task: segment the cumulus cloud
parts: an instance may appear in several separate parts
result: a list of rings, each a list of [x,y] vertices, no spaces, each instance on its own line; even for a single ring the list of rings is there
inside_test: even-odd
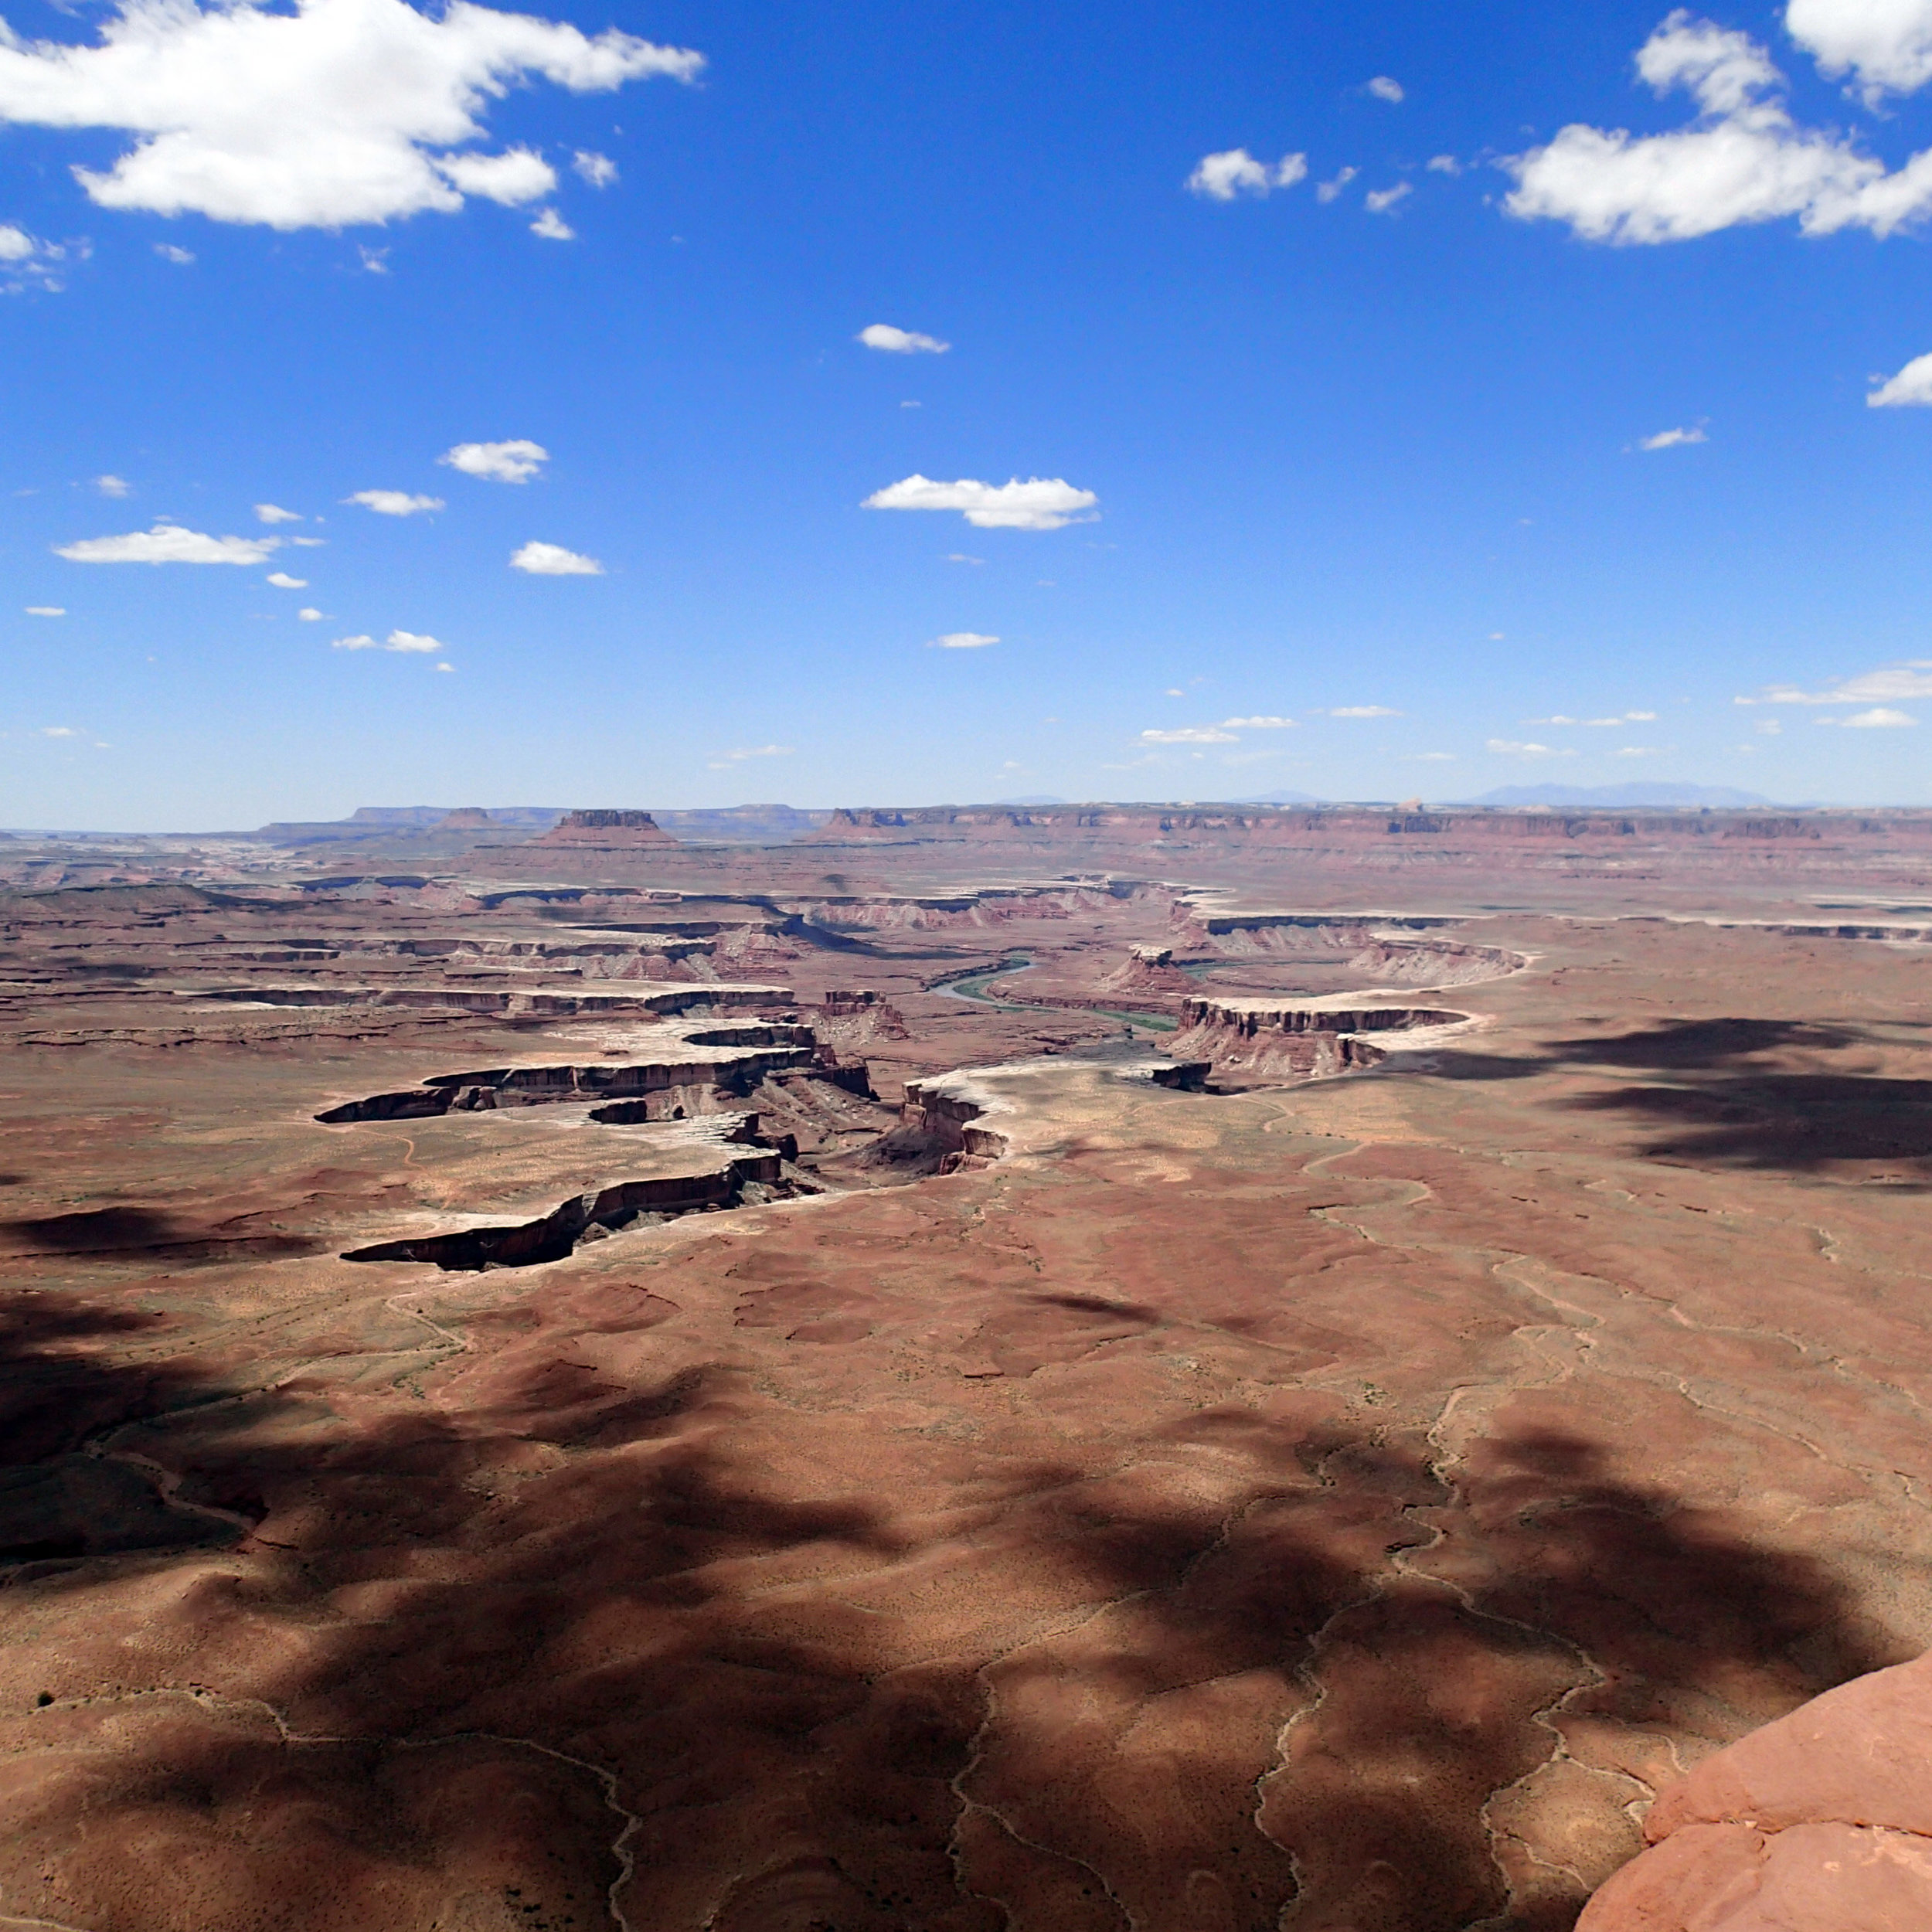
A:
[[[1914,358],[1890,378],[1883,379],[1866,398],[1869,406],[1878,407],[1932,406],[1932,352]]]
[[[969,649],[983,648],[998,644],[1002,640],[998,635],[964,631],[942,634],[930,641],[928,647],[949,649]]]
[[[1376,705],[1329,708],[1325,715],[1335,718],[1361,719],[1393,717],[1403,715],[1400,710]]]
[[[1290,154],[1275,164],[1262,162],[1243,147],[1203,156],[1186,181],[1187,189],[1199,196],[1227,202],[1242,195],[1264,197],[1274,189],[1291,187],[1306,177],[1308,168],[1304,154]]]
[[[272,526],[304,520],[300,515],[271,503],[263,502],[253,505],[253,512],[259,521]]]
[[[560,241],[568,241],[576,238],[576,231],[565,222],[553,207],[545,207],[529,225],[531,233],[542,238]]]
[[[542,464],[549,460],[548,451],[532,440],[519,439],[498,442],[458,443],[437,460],[473,478],[521,485],[539,473]]]
[[[1425,165],[1428,171],[1458,177],[1463,171],[1463,165],[1457,157],[1451,154],[1440,154],[1430,158]]]
[[[874,323],[861,330],[855,339],[871,349],[895,354],[944,354],[952,345],[928,334],[903,329],[882,323]]]
[[[1392,104],[1400,104],[1406,97],[1405,89],[1393,77],[1379,74],[1366,83],[1366,90],[1371,96]]]
[[[1183,727],[1168,730],[1145,730],[1140,735],[1141,741],[1147,743],[1177,744],[1207,744],[1233,743],[1240,742],[1235,735],[1217,726]]]
[[[1486,741],[1486,748],[1493,753],[1529,759],[1536,759],[1576,755],[1571,748],[1552,747],[1539,743],[1512,741],[1492,737]]]
[[[1387,212],[1413,192],[1410,184],[1403,182],[1384,190],[1369,192],[1365,197],[1365,206],[1370,213],[1381,213]]]
[[[1640,440],[1638,447],[1643,451],[1655,451],[1678,447],[1705,444],[1709,439],[1702,427],[1670,428]]]
[[[67,614],[64,607],[43,606],[25,606],[25,614],[48,618],[63,617]]]
[[[333,640],[332,648],[352,651],[376,650],[401,654],[422,655],[434,654],[447,648],[433,637],[398,629],[391,631],[386,640],[379,641],[368,634],[359,634]]]
[[[572,162],[573,170],[588,185],[600,190],[617,181],[619,172],[616,162],[600,153],[579,149],[575,151]]]
[[[1784,79],[1763,48],[1743,32],[1723,29],[1681,9],[1666,18],[1637,56],[1639,76],[1661,95],[1682,87],[1696,100],[1699,118],[1688,128],[1650,138],[1571,124],[1546,145],[1504,162],[1518,183],[1503,205],[1515,217],[1563,220],[1586,239],[1616,243],[1655,243],[1689,239],[1729,227],[1794,216],[1808,235],[1862,226],[1882,237],[1932,211],[1932,149],[1917,155],[1895,172],[1835,133],[1798,126],[1781,96]],[[1917,0],[1820,0],[1840,15],[1890,13]]]
[[[1887,92],[1912,92],[1932,77],[1932,0],[1790,0],[1785,15],[1785,27],[1794,39],[1811,53],[1828,76],[1855,73],[1869,100]]]
[[[1662,755],[1665,747],[1637,746],[1625,746],[1619,748],[1614,755],[1621,758],[1636,758]]]
[[[94,478],[94,486],[103,496],[115,498],[125,498],[131,493],[131,486],[125,479],[110,473]]]
[[[386,489],[371,489],[356,492],[342,500],[345,503],[362,505],[376,513],[387,516],[402,517],[440,510],[445,507],[444,500],[427,495]]]
[[[1013,479],[998,487],[969,478],[943,482],[916,474],[879,491],[865,500],[862,507],[876,509],[958,511],[975,527],[1053,531],[1072,522],[1095,520],[1084,514],[1098,501],[1095,492],[1077,488],[1062,479]]]
[[[605,92],[654,75],[692,80],[703,58],[611,29],[589,38],[573,26],[457,1],[432,15],[396,0],[301,0],[284,12],[245,0],[202,6],[194,0],[122,0],[93,45],[0,41],[0,121],[60,128],[107,128],[134,136],[134,143],[104,173],[78,165],[73,172],[87,194],[100,206],[293,229],[387,221],[427,210],[454,212],[470,193],[512,203],[535,199],[555,185],[554,171],[529,149],[486,155],[460,151],[485,138],[487,105],[529,77],[540,77],[577,93]]]
[[[1221,721],[1220,730],[1282,729],[1294,727],[1296,721],[1292,718],[1278,716],[1257,716],[1247,717],[1233,717]]]
[[[1741,706],[1765,704],[1825,706],[1849,703],[1879,703],[1913,699],[1932,699],[1932,659],[1910,661],[1838,681],[1815,692],[1788,684],[1768,685],[1753,696],[1736,697],[1733,702]]]
[[[324,619],[325,614],[318,608],[312,607],[304,607],[298,611],[298,620],[307,622],[319,621]]]
[[[39,734],[53,739],[73,738],[82,735],[77,728],[63,726],[39,728]]]
[[[59,267],[66,258],[66,248],[45,241],[12,223],[0,223],[0,288],[15,294],[31,287],[36,287],[56,293],[63,287]],[[5,57],[5,44],[0,42],[0,58]]]
[[[1335,177],[1317,185],[1316,193],[1318,200],[1324,203],[1333,202],[1357,176],[1359,171],[1353,166],[1347,166],[1342,168]]]
[[[276,571],[268,574],[265,581],[276,587],[291,589],[308,587],[308,580],[298,579],[284,572]]]
[[[176,265],[191,265],[197,259],[192,251],[172,243],[158,243],[153,245],[155,253],[162,258]]]
[[[557,576],[585,576],[604,574],[604,568],[598,560],[555,544],[534,540],[524,544],[510,558],[510,566],[529,574]]]
[[[1839,720],[1820,722],[1837,722],[1849,728],[1896,728],[1916,726],[1917,720],[1904,712],[1889,707],[1875,707]]]
[[[164,522],[145,532],[82,540],[56,548],[56,554],[73,562],[89,563],[179,563],[255,565],[264,561],[281,543],[274,537],[247,539],[233,536],[216,537]]]

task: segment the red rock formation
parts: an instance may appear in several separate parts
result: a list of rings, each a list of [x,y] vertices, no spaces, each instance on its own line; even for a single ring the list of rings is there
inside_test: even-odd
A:
[[[554,828],[529,843],[534,848],[624,852],[647,846],[665,847],[677,843],[657,825],[649,812],[635,810],[588,809],[573,811]]]
[[[1689,1777],[1665,1791],[1650,1811],[1645,1833],[1651,1846],[1599,1890],[1583,1912],[1576,1932],[1896,1932],[1932,1926],[1932,1651],[1912,1662],[1869,1674],[1831,1691],[1705,1760]]]

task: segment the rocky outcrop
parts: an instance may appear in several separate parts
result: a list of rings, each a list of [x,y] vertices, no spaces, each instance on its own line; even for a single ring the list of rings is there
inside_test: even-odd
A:
[[[678,842],[661,828],[648,811],[624,809],[588,809],[573,811],[553,828],[529,843],[531,850],[562,848],[583,850],[625,852],[649,846],[670,847]]]
[[[1644,1828],[1651,1847],[1600,1889],[1579,1920],[1576,1932],[1902,1932],[1932,1925],[1932,1652],[1912,1662],[1872,1673],[1831,1691],[1709,1758],[1655,1801]]]
[[[1196,997],[1187,1001],[1182,1029],[1167,1045],[1174,1053],[1202,1055],[1211,1061],[1217,1079],[1230,1073],[1250,1073],[1264,1079],[1317,1079],[1375,1065],[1386,1058],[1386,1050],[1363,1036],[1409,1032],[1463,1023],[1468,1015],[1443,1009],[1389,1006],[1345,1008],[1326,1005],[1283,1005],[1261,1001]]]

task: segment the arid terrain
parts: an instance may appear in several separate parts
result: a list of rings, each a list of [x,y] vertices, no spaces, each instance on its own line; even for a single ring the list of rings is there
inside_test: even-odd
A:
[[[1932,1648],[1932,814],[1444,815],[1097,808],[819,815],[790,843],[679,842],[641,812],[590,812],[505,836],[480,812],[335,841],[18,839],[0,848],[0,1926],[169,1932],[1560,1932],[1639,1849],[1651,1797],[1721,1748],[1837,1685]]]

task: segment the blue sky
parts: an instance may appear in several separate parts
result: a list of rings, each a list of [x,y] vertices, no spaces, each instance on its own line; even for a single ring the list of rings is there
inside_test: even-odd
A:
[[[1469,797],[1502,784],[1691,780],[1794,799],[1932,803],[1928,460],[1932,454],[1932,0],[1817,0],[1671,17],[1661,5],[1170,5],[574,4],[533,14],[368,0],[204,12],[7,0],[0,57],[1,410],[0,823],[205,830],[390,804],[894,803],[1006,798]],[[867,346],[879,327],[948,345]]]

